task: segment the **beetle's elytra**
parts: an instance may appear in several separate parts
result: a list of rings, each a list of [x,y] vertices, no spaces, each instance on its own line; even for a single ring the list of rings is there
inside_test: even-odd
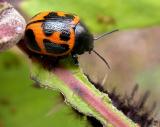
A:
[[[86,51],[92,51],[93,47],[93,36],[82,22],[81,22],[79,17],[75,15],[62,12],[58,11],[60,12],[43,12],[39,13],[32,18],[31,19],[27,25],[25,33],[25,37],[27,40],[27,46],[30,50],[39,54],[48,55],[55,57],[70,55],[74,56],[82,54]]]

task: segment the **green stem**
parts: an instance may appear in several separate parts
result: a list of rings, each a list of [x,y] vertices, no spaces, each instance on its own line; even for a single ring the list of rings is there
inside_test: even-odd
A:
[[[129,127],[129,126],[126,121],[122,119],[122,118],[109,108],[109,106],[105,105],[102,98],[99,97],[94,95],[94,93],[90,90],[83,84],[76,79],[68,70],[61,68],[56,68],[53,73],[61,79],[69,87],[74,91],[74,93],[81,97],[84,100],[92,107],[98,112],[110,123],[114,126],[119,127]]]

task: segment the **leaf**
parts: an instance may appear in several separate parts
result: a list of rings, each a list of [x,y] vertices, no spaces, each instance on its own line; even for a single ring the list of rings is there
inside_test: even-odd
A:
[[[74,127],[76,124],[76,127],[84,127],[86,124],[86,122],[82,120],[77,119],[70,108],[70,107],[64,105],[62,105],[58,110],[56,106],[59,101],[59,93],[55,91],[53,93],[49,90],[45,90],[40,88],[36,88],[31,85],[34,83],[30,78],[29,75],[30,74],[28,66],[28,61],[27,63],[25,59],[24,61],[24,56],[20,56],[12,52],[7,52],[3,53],[0,53],[0,127],[52,127],[50,126],[59,127]],[[57,113],[56,111],[50,115],[48,117],[47,114],[53,109],[57,110]],[[65,120],[65,123],[60,121]]]
[[[60,91],[65,97],[65,102],[84,114],[95,117],[97,119],[106,126],[127,127],[137,127],[139,126],[127,118],[124,114],[117,110],[112,104],[112,103],[107,94],[103,93],[98,90],[91,84],[78,66],[74,65],[74,64],[71,58],[66,58],[60,61],[60,65],[57,67],[53,68],[53,70],[49,71],[45,69],[40,65],[34,62],[32,63],[31,72],[31,76],[36,82],[40,83],[40,86],[43,87],[51,89]]]
[[[51,10],[56,11],[65,11],[67,12],[74,13],[80,16],[83,21],[88,25],[92,32],[103,32],[109,29],[116,29],[114,28],[123,29],[134,28],[151,26],[160,24],[160,15],[159,11],[160,5],[160,1],[158,0],[139,0],[138,2],[134,0],[101,0],[101,2],[98,1],[100,0],[83,0],[79,1],[71,0],[45,0],[47,1],[41,0],[32,0],[28,1],[26,0],[21,4],[21,8],[31,17],[41,11]]]

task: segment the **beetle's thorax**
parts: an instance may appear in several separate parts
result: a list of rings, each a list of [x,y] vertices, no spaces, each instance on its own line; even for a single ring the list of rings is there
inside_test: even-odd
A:
[[[76,25],[75,30],[75,43],[74,47],[72,51],[73,54],[80,54],[78,55],[82,54],[87,51],[89,52],[92,51],[93,47],[93,36],[82,22],[80,22]]]

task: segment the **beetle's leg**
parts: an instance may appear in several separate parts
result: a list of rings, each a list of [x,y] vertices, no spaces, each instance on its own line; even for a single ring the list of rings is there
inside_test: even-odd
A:
[[[58,58],[56,57],[54,57],[46,55],[41,55],[40,58],[41,63],[43,66],[45,68],[49,70],[51,70],[55,68],[58,64]]]
[[[75,65],[79,65],[78,58],[77,54],[72,54],[72,58],[74,62]]]
[[[58,57],[46,56],[48,57],[47,60],[48,58],[47,63],[47,68],[48,70],[52,70],[53,69],[54,70],[56,66],[57,68],[59,60]]]

